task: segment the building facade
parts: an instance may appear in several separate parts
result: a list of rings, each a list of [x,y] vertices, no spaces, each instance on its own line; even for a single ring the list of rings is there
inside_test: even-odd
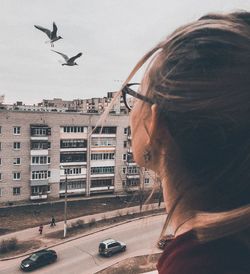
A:
[[[153,184],[152,174],[148,171],[142,171],[134,162],[130,144],[131,140],[127,114],[119,111],[110,114],[105,125],[96,127],[101,115],[97,113],[46,111],[25,110],[2,108],[0,112],[0,203],[28,200],[45,200],[58,198],[64,195],[66,190],[69,195],[81,195],[88,196],[98,193],[124,193],[144,188],[151,188]]]

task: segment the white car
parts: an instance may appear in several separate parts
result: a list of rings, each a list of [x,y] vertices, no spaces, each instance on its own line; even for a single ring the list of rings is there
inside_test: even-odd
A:
[[[116,253],[120,252],[124,252],[126,249],[126,244],[122,242],[112,239],[107,239],[103,241],[99,244],[99,254],[102,255],[110,257],[111,256]]]

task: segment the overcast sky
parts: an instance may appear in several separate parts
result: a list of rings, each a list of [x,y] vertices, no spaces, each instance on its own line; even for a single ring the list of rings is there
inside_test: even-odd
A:
[[[250,0],[111,0],[0,0],[0,32],[1,36],[0,49],[0,95],[5,93],[5,103],[13,103],[17,101],[22,101],[26,104],[38,103],[44,99],[62,98],[66,100],[78,98],[104,97],[108,91],[117,90],[121,84],[118,80],[124,80],[139,58],[178,26],[196,19],[209,12],[233,11],[241,9],[250,10]],[[54,49],[72,56],[83,51],[83,56],[78,59],[79,66],[69,67],[60,65],[61,57],[50,50],[50,45],[45,43],[48,36],[34,28],[34,23],[51,29],[54,20],[58,27],[58,34],[64,38],[55,43]]]

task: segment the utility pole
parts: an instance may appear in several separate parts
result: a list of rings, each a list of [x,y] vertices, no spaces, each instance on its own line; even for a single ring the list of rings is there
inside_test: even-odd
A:
[[[64,239],[66,237],[67,229],[67,175],[68,171],[66,171],[65,184],[65,189],[64,204],[64,237],[63,235]]]

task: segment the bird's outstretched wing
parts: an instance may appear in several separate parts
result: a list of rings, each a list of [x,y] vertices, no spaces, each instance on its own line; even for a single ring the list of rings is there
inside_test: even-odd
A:
[[[50,38],[51,38],[51,31],[50,30],[40,26],[36,25],[34,25],[34,27],[43,32],[47,34],[46,35]]]
[[[57,36],[57,27],[54,21],[53,24],[53,29],[51,33],[51,37],[53,38]]]
[[[72,63],[78,58],[82,56],[82,53],[78,53],[78,54],[74,56],[69,59],[68,60],[69,64],[70,63],[72,62]]]
[[[67,55],[54,50],[51,51],[56,52],[57,54],[60,54],[65,59],[66,62],[69,60],[69,57]],[[71,59],[71,58],[70,58]]]

